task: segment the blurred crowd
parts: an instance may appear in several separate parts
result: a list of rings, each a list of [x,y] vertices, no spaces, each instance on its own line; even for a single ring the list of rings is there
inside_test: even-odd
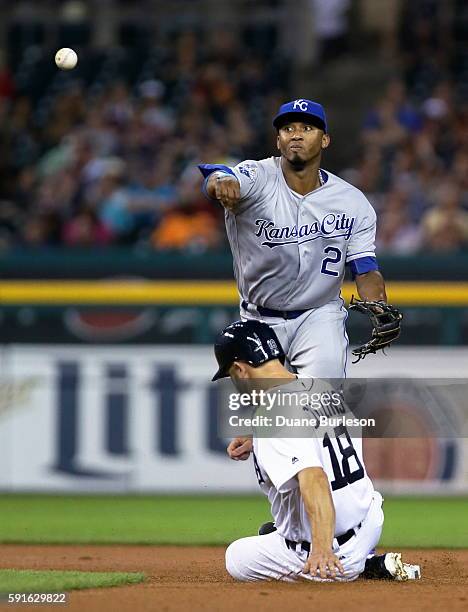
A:
[[[373,108],[369,110],[362,124],[359,163],[341,174],[366,193],[378,213],[377,247],[379,252],[402,254],[426,252],[456,252],[468,249],[468,55],[466,44],[468,29],[468,4],[459,1],[417,0],[401,4],[400,25],[382,40],[384,54],[392,50],[396,77],[391,80]]]
[[[242,41],[224,31],[206,39],[203,46],[193,33],[181,34],[164,49],[163,59],[156,67],[151,78],[130,85],[117,79],[91,90],[69,75],[63,75],[64,83],[45,116],[38,116],[33,100],[24,95],[15,95],[15,84],[5,71],[3,92],[0,79],[0,113],[2,128],[0,136],[0,248],[56,246],[79,247],[117,245],[159,249],[191,249],[197,251],[220,248],[225,244],[222,210],[206,200],[201,191],[202,177],[195,164],[202,162],[234,164],[240,159],[270,147],[272,135],[270,119],[288,88],[288,78],[280,62],[272,54],[243,60]]]
[[[252,54],[245,54],[242,39],[222,30],[202,39],[189,32],[172,37],[151,75],[132,84],[115,78],[93,89],[69,75],[63,75],[63,86],[56,92],[46,112],[38,115],[34,98],[21,91],[5,65],[0,70],[0,250],[30,247],[81,247],[119,245],[160,250],[175,249],[202,251],[226,247],[222,209],[205,200],[200,189],[202,179],[195,165],[200,162],[234,164],[241,159],[264,157],[274,152],[274,136],[270,120],[279,104],[292,97],[290,71],[282,59],[272,54],[269,44]],[[444,63],[444,53],[428,54],[428,47],[440,51],[432,38],[431,18],[411,19],[413,31],[402,31],[400,71],[363,119],[357,163],[337,173],[364,191],[378,212],[378,250],[387,253],[452,252],[468,249],[468,117],[455,72]]]
[[[374,108],[370,110],[364,120],[361,135],[361,157],[357,165],[342,172],[342,176],[358,187],[367,195],[378,215],[377,252],[405,254],[421,252],[448,252],[468,249],[468,119],[467,108],[457,104],[453,85],[445,80],[436,85],[428,96],[419,103],[412,102],[402,81],[396,80],[391,82]]]

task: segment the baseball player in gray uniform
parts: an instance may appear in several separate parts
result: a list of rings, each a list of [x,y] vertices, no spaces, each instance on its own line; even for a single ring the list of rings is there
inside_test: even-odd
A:
[[[204,191],[209,198],[220,201],[225,209],[225,223],[234,261],[234,271],[240,295],[240,315],[243,320],[263,320],[273,327],[286,354],[289,367],[301,377],[344,378],[346,374],[348,340],[345,324],[348,314],[340,294],[346,264],[350,267],[361,300],[361,313],[369,305],[374,328],[372,341],[352,352],[360,357],[389,345],[399,335],[401,314],[387,303],[384,280],[378,268],[375,252],[376,215],[371,205],[360,190],[320,167],[322,152],[331,144],[324,107],[313,101],[298,98],[281,106],[272,123],[277,131],[277,147],[281,155],[258,161],[246,160],[232,168],[223,165],[201,164],[200,169],[205,178]],[[228,453],[234,459],[249,450],[250,441],[237,437],[228,447]],[[382,325],[374,321],[383,315]]]
[[[234,259],[234,270],[240,295],[241,318],[263,320],[274,327],[292,369],[302,377],[343,378],[346,374],[348,339],[345,326],[347,312],[340,294],[346,264],[350,267],[360,299],[384,305],[387,299],[383,277],[379,271],[375,253],[376,215],[371,205],[360,190],[320,167],[322,153],[330,144],[326,116],[322,105],[309,100],[297,99],[281,106],[273,122],[277,132],[277,147],[281,155],[258,161],[246,160],[233,167],[209,164],[198,165],[205,178],[204,191],[209,198],[219,201],[224,206],[227,233]],[[386,345],[399,334],[399,328]]]
[[[275,525],[267,534],[242,538],[232,543],[226,551],[226,568],[233,577],[241,581],[278,580],[290,582],[300,579],[327,581],[351,581],[362,575],[368,578],[403,580],[418,579],[421,575],[419,566],[402,563],[400,552],[375,555],[375,547],[379,540],[384,520],[381,495],[376,491],[366,471],[362,453],[362,438],[352,438],[344,424],[334,428],[332,424],[319,430],[307,429],[303,437],[288,437],[282,429],[275,437],[254,436],[251,451],[258,483],[270,502]],[[299,379],[283,367],[285,355],[272,328],[258,320],[237,321],[224,329],[216,338],[215,353],[219,368],[212,380],[230,376],[238,390],[246,391],[246,383],[253,383],[250,388],[272,390],[278,400],[283,392],[289,399],[293,393],[304,395],[314,388],[317,381]],[[303,408],[292,405],[289,400],[283,403],[289,416],[304,415]]]

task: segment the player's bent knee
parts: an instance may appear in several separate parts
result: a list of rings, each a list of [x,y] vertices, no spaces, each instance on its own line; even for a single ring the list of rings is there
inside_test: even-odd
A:
[[[226,570],[235,580],[245,581],[249,579],[242,571],[242,561],[241,548],[242,550],[241,540],[237,540],[230,544],[227,549],[225,554],[225,558]]]
[[[256,544],[259,536],[253,536],[239,539],[230,544],[227,549],[225,555],[226,569],[233,578],[240,581],[254,581],[266,579],[266,576],[263,576],[261,571],[256,568],[258,551]]]

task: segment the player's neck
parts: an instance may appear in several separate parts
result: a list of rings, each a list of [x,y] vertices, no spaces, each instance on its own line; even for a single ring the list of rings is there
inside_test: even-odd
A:
[[[288,380],[297,379],[296,375],[288,371],[280,364],[274,361],[270,361],[257,368],[252,372],[253,376],[252,378],[257,379],[261,382],[261,388],[265,389],[279,385]]]
[[[319,171],[320,165],[320,158],[303,166],[295,166],[283,157],[281,160],[281,166],[287,185],[294,191],[302,195],[304,195],[318,188],[322,185],[321,179]]]

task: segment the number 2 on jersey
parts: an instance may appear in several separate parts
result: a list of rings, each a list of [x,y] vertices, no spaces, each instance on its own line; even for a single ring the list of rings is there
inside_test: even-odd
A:
[[[341,457],[341,466],[330,438],[326,432],[323,441],[323,446],[329,450],[331,463],[334,475],[334,480],[330,483],[333,491],[340,489],[359,480],[364,477],[364,469],[354,448],[350,436],[345,426],[337,426],[334,430]],[[351,472],[350,460],[353,457],[358,468]],[[343,446],[342,435],[347,442],[347,446]]]
[[[328,264],[335,264],[340,262],[342,257],[342,252],[337,248],[329,246],[324,249],[324,253],[327,255],[332,254],[331,256],[326,257],[322,260],[321,273],[337,277],[339,276],[339,272],[328,268]]]

